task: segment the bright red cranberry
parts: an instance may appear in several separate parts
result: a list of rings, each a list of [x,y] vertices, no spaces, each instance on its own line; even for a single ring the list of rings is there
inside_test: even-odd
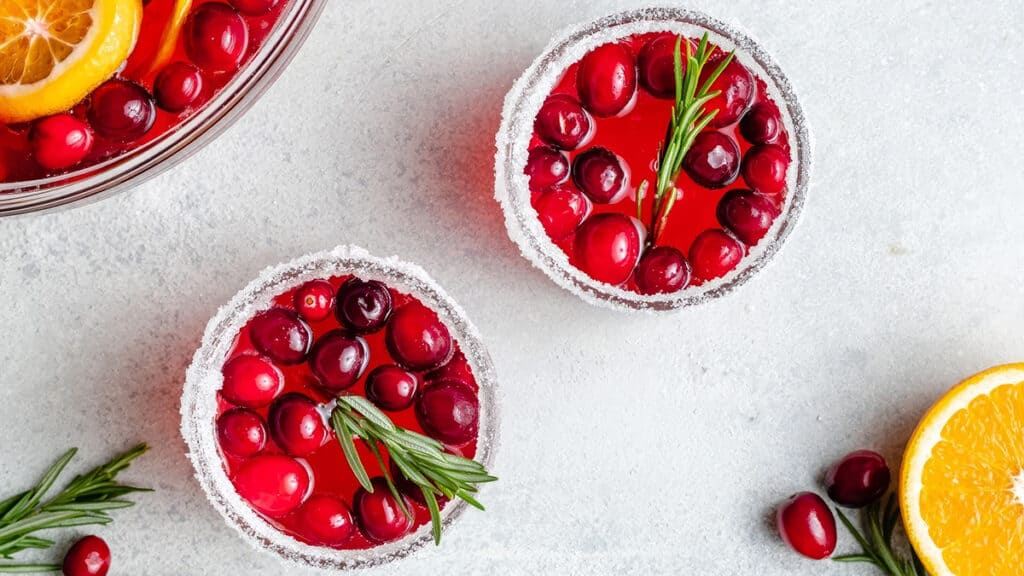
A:
[[[639,259],[642,241],[641,232],[635,219],[619,213],[607,213],[591,217],[580,227],[574,239],[573,252],[576,265],[584,272],[595,280],[613,285],[621,285],[629,279]]]
[[[537,198],[535,207],[538,213],[539,220],[551,239],[556,241],[564,239],[575,231],[589,214],[591,207],[589,200],[580,192],[571,188],[558,188],[542,194]]]
[[[551,95],[543,105],[535,121],[535,132],[546,144],[562,150],[575,150],[584,145],[591,135],[592,127],[592,120],[590,116],[578,101],[570,95],[565,94]]]
[[[563,183],[568,179],[570,171],[569,159],[562,153],[552,147],[542,146],[530,150],[524,173],[529,176],[530,189],[534,191],[542,191]]]
[[[657,98],[668,99],[675,99],[676,92],[675,73],[675,57],[676,47],[679,37],[674,35],[662,35],[648,42],[639,53],[638,62],[640,82],[644,89]],[[684,38],[679,46],[684,74],[686,70],[686,49],[689,42],[692,54],[694,49],[690,40]]]
[[[415,371],[423,371],[435,369],[445,363],[451,358],[454,348],[453,341],[448,329],[441,321],[435,312],[419,303],[411,303],[396,311],[386,333],[386,340],[389,351],[398,364]]]
[[[888,490],[891,480],[890,470],[883,456],[871,451],[861,450],[847,455],[830,469],[826,477],[826,485],[829,497],[839,505],[850,508],[862,508],[879,500]]]
[[[754,106],[743,118],[740,123],[740,132],[744,139],[753,144],[767,144],[775,141],[781,133],[782,125],[778,110],[773,104],[763,103]]]
[[[743,173],[744,179],[750,187],[756,191],[768,194],[778,194],[786,189],[786,177],[790,161],[790,156],[784,149],[776,145],[768,144],[753,147],[745,154],[743,162]]]
[[[89,120],[94,130],[104,138],[126,142],[134,140],[146,134],[154,125],[156,118],[156,106],[153,98],[145,89],[134,83],[116,79],[106,82],[93,92],[88,113]]]
[[[749,246],[755,246],[766,234],[779,214],[779,210],[773,202],[764,196],[748,190],[733,190],[726,194],[719,203],[717,213],[718,219],[722,226],[732,232],[740,241]]]
[[[577,75],[577,91],[584,106],[593,114],[600,117],[609,117],[619,115],[633,102],[637,86],[637,72],[635,58],[630,48],[622,44],[610,43],[599,47],[587,54],[580,62]]]
[[[391,493],[383,477],[379,477],[372,480],[374,490],[371,494],[363,488],[359,489],[354,498],[354,510],[358,524],[362,532],[369,540],[379,543],[391,542],[402,537],[412,528],[413,524],[401,509],[398,502]],[[411,504],[404,496],[407,510]]]
[[[322,387],[333,393],[338,393],[354,385],[362,376],[366,369],[370,354],[367,342],[361,337],[352,335],[342,330],[336,330],[322,337],[315,345],[310,355],[310,368]]]
[[[423,390],[416,404],[416,414],[421,425],[428,434],[444,443],[456,445],[463,444],[476,438],[479,424],[479,402],[476,393],[463,383],[451,380],[432,383]]]
[[[154,93],[158,107],[171,112],[180,112],[199,102],[203,92],[205,82],[201,71],[191,64],[184,62],[174,62],[163,69],[157,77],[154,84]]]
[[[78,164],[91,152],[94,142],[93,133],[89,125],[67,114],[62,114],[42,119],[37,122],[32,129],[30,139],[34,159],[41,166],[49,170],[63,170]]]
[[[704,281],[710,280],[724,276],[734,269],[742,259],[744,254],[743,248],[739,241],[721,229],[712,229],[699,234],[691,246],[689,256],[694,278]]]
[[[273,518],[279,518],[291,512],[300,506],[308,495],[312,481],[308,469],[296,459],[282,455],[260,455],[246,461],[240,466],[233,479],[234,484],[240,496],[250,503],[256,510]]]
[[[322,280],[315,280],[305,284],[299,288],[295,295],[295,307],[300,316],[309,322],[316,322],[328,318],[334,310],[335,294],[334,290],[330,283]]]
[[[589,199],[598,204],[609,204],[619,202],[628,192],[629,172],[623,160],[610,151],[604,148],[594,147],[577,156],[573,164],[572,175],[575,184]]]
[[[284,385],[284,379],[279,369],[267,360],[253,355],[240,355],[226,362],[222,370],[224,380],[221,393],[226,400],[235,405],[253,408],[258,408],[267,405],[275,399],[282,390]]]
[[[793,496],[779,507],[776,519],[779,532],[785,542],[797,552],[809,558],[817,560],[829,557],[835,550],[837,539],[835,519],[827,504],[816,494],[805,492]]]
[[[218,419],[217,424],[219,445],[223,450],[237,457],[247,458],[255,455],[262,451],[266,443],[267,434],[265,425],[262,418],[253,411],[243,408],[236,408],[223,413]]]
[[[659,294],[676,292],[683,289],[689,284],[691,272],[689,263],[678,249],[670,246],[659,246],[647,250],[639,261],[635,274],[635,281],[639,290],[643,294]]]
[[[220,3],[206,3],[195,9],[191,15],[187,24],[185,40],[186,51],[190,59],[205,70],[213,72],[228,72],[238,69],[247,50],[249,41],[249,31],[244,19],[230,6]]]
[[[289,455],[298,457],[308,455],[320,448],[327,436],[327,427],[316,403],[308,397],[297,393],[292,393],[281,397],[271,406],[268,416],[270,432],[276,444]]]
[[[714,189],[721,188],[733,183],[739,175],[740,167],[740,150],[736,142],[727,135],[714,130],[703,132],[696,137],[691,147],[684,157],[683,166],[687,174],[697,183],[704,187]]]
[[[337,498],[325,495],[316,495],[311,497],[296,511],[297,523],[302,534],[313,544],[323,546],[337,547],[345,543],[352,537],[355,527],[350,510],[346,504]]]
[[[312,333],[308,325],[293,312],[282,308],[272,308],[256,316],[250,323],[250,335],[255,348],[275,362],[282,364],[289,365],[301,363],[307,357],[312,339]]]
[[[415,373],[409,372],[395,365],[385,365],[376,368],[368,375],[366,383],[366,396],[382,409],[392,411],[404,410],[412,405],[420,386],[420,379]]]
[[[278,0],[231,0],[231,4],[239,11],[246,15],[257,16],[265,14],[277,5]]]
[[[104,540],[94,535],[90,535],[78,540],[65,555],[62,567],[63,576],[104,576],[108,573],[111,562],[111,555],[109,547]]]
[[[708,125],[714,128],[719,128],[731,125],[741,118],[751,105],[755,92],[755,81],[750,72],[734,58],[712,85],[709,92],[720,91],[720,95],[714,98],[706,105],[706,109],[711,110],[718,109],[718,114]],[[704,68],[700,82],[703,83],[718,66],[725,55],[721,52],[712,57]]]
[[[382,329],[389,320],[393,310],[393,302],[391,294],[387,287],[382,283],[377,281],[369,281],[365,282],[357,278],[352,278],[347,281],[339,288],[337,296],[336,317],[341,324],[353,332],[360,334],[368,334]]]

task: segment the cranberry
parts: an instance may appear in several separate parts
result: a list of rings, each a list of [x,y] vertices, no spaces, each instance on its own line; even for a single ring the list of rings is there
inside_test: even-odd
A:
[[[240,496],[250,503],[256,510],[273,518],[279,518],[291,512],[301,505],[307,496],[312,482],[308,469],[299,460],[283,455],[259,455],[244,462],[236,472],[233,482]]]
[[[252,355],[240,355],[228,361],[221,370],[224,380],[221,393],[226,400],[236,405],[254,408],[265,406],[272,402],[282,390],[284,385],[283,375],[275,366],[268,361],[260,357]]]
[[[721,74],[711,86],[709,92],[720,91],[719,95],[706,104],[706,109],[711,110],[718,109],[718,114],[708,125],[714,128],[724,127],[732,124],[739,120],[751,105],[755,92],[755,81],[750,72],[734,58],[726,67]],[[725,54],[719,51],[709,61],[703,71],[700,81],[702,85],[714,70],[716,70]]]
[[[345,282],[339,289],[337,297],[336,315],[339,322],[347,328],[359,334],[368,334],[382,329],[389,320],[393,310],[393,303],[391,293],[385,285],[376,281],[369,281],[365,282],[357,278],[352,278]]]
[[[354,385],[362,376],[366,369],[370,354],[367,342],[359,336],[353,336],[342,330],[336,330],[322,337],[314,347],[310,355],[310,367],[322,387],[333,393],[338,393]]]
[[[781,133],[782,123],[777,109],[773,104],[762,103],[754,106],[743,118],[740,123],[740,132],[744,139],[753,144],[766,144],[775,141]]]
[[[536,204],[536,208],[540,222],[551,239],[556,241],[564,239],[575,231],[587,216],[591,209],[590,201],[580,192],[571,188],[558,188],[539,195]]]
[[[766,235],[775,220],[779,215],[779,211],[773,202],[764,196],[748,190],[733,190],[726,194],[719,203],[717,213],[718,219],[722,226],[729,230],[741,241],[749,246],[754,246]]]
[[[448,329],[441,321],[435,312],[419,303],[411,303],[397,310],[387,330],[386,342],[392,357],[401,365],[411,370],[420,371],[432,370],[447,362],[452,356],[454,345]]]
[[[137,139],[146,134],[154,125],[156,118],[156,105],[151,95],[144,88],[134,83],[116,79],[106,82],[93,92],[88,113],[89,121],[97,133],[104,138],[126,142]]]
[[[64,576],[104,576],[108,573],[111,562],[111,554],[107,543],[102,539],[92,534],[79,540],[69,549],[64,558],[62,572]]]
[[[740,166],[740,150],[736,142],[729,136],[716,131],[705,131],[698,135],[684,157],[683,166],[688,175],[697,183],[707,188],[715,189],[727,186],[735,181],[739,174]]]
[[[577,267],[597,281],[620,286],[629,279],[639,259],[642,240],[641,233],[636,220],[628,216],[617,213],[607,213],[591,217],[579,229],[574,239],[573,252]]]
[[[206,3],[195,9],[191,15],[187,24],[185,40],[186,51],[190,59],[204,69],[213,72],[228,72],[238,69],[247,50],[249,41],[249,33],[246,23],[238,13],[228,5],[220,3]]]
[[[333,311],[335,298],[335,292],[330,283],[322,280],[317,280],[306,283],[299,288],[295,295],[295,307],[300,316],[306,320],[312,322],[320,321],[329,317]]]
[[[790,156],[784,149],[776,145],[768,144],[753,147],[745,154],[743,162],[743,173],[744,179],[750,187],[756,191],[768,194],[777,194],[786,189],[786,177],[790,161]]]
[[[464,355],[461,351],[456,351],[451,360],[440,368],[427,374],[425,379],[432,382],[448,379],[453,379],[462,382],[475,389],[476,387],[476,381],[471,368]]]
[[[316,403],[308,397],[298,393],[290,393],[277,400],[271,407],[268,417],[270,432],[276,444],[289,455],[298,457],[309,455],[321,447],[327,436],[327,428]]]
[[[34,159],[41,166],[49,170],[61,170],[69,168],[79,163],[91,152],[94,142],[93,132],[87,124],[66,113],[42,119],[35,124],[31,132],[30,140]]]
[[[570,95],[565,94],[551,95],[542,106],[535,121],[535,131],[541,140],[553,147],[564,150],[575,150],[585,144],[592,134],[592,120],[590,116],[578,101]]]
[[[628,186],[629,174],[624,161],[612,152],[604,148],[594,147],[582,153],[574,160],[572,172],[573,179],[576,186],[594,202],[600,204],[609,204],[619,202],[628,192]]]
[[[265,14],[277,5],[278,0],[231,0],[232,5],[239,11],[246,15],[257,16]]]
[[[648,42],[642,49],[638,56],[639,76],[640,82],[644,89],[657,98],[668,99],[675,99],[676,92],[675,71],[675,59],[676,47],[679,37],[672,35],[662,35]],[[683,66],[682,71],[686,71],[686,56],[687,44],[690,44],[692,54],[694,50],[693,46],[689,39],[684,38],[679,46]]]
[[[325,495],[316,495],[309,498],[296,512],[297,520],[303,535],[314,545],[337,547],[348,541],[353,534],[355,528],[351,513],[347,505],[339,499]]]
[[[600,117],[609,117],[619,115],[632,103],[636,93],[637,81],[636,63],[632,52],[625,44],[611,43],[599,47],[587,54],[580,62],[577,74],[577,91],[584,106],[593,114]]]
[[[396,540],[405,535],[413,526],[412,521],[404,514],[398,502],[391,493],[383,477],[379,477],[372,480],[374,491],[371,493],[360,487],[354,498],[354,509],[360,529],[369,540],[379,543],[384,543]],[[407,510],[411,503],[403,496]]]
[[[816,494],[805,492],[793,496],[779,507],[776,518],[778,529],[784,541],[797,552],[809,558],[818,560],[826,558],[834,552],[837,540],[836,526],[834,516],[824,500]]]
[[[262,418],[253,411],[243,408],[236,408],[223,413],[218,419],[217,424],[219,445],[223,450],[237,457],[250,457],[262,451],[266,443],[266,428]]]
[[[308,325],[293,312],[282,308],[274,308],[257,315],[250,323],[250,334],[253,344],[260,352],[276,362],[287,365],[302,363],[309,351],[312,338],[312,333]]]
[[[412,405],[420,385],[420,380],[417,375],[394,365],[384,365],[373,370],[367,378],[366,387],[366,396],[379,407],[385,410],[394,411],[404,410]]]
[[[827,473],[826,484],[829,497],[839,505],[851,508],[862,508],[879,500],[888,489],[891,481],[890,469],[882,456],[872,451],[862,450],[851,453],[835,464]]]
[[[524,173],[529,176],[530,189],[534,191],[542,191],[563,183],[568,179],[570,170],[568,158],[561,152],[551,147],[543,146],[530,150]]]
[[[743,258],[744,252],[743,248],[739,241],[721,229],[712,229],[701,233],[695,240],[691,246],[689,256],[694,278],[704,281],[710,280],[724,276],[735,268]]]
[[[191,64],[183,62],[175,62],[164,68],[157,77],[154,83],[154,92],[157,103],[162,109],[172,112],[180,112],[199,102],[204,88],[204,79],[200,70]]]
[[[689,264],[679,250],[670,246],[659,246],[647,250],[638,263],[634,279],[641,294],[656,294],[676,292],[686,287],[689,283],[691,273]]]
[[[416,412],[419,423],[428,434],[444,443],[456,445],[463,444],[476,438],[479,424],[479,403],[475,392],[463,383],[453,380],[446,380],[433,383],[424,389],[416,404]]]

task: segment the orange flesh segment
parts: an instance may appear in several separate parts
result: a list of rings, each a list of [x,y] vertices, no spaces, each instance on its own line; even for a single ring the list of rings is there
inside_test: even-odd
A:
[[[56,66],[71,54],[75,46],[85,38],[94,23],[90,14],[94,4],[93,0],[59,0],[48,2],[41,0],[0,0],[0,85],[32,84],[48,77]]]

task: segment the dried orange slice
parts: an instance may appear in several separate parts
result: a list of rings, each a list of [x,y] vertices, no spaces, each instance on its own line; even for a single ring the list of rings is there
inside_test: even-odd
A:
[[[900,488],[902,513],[910,540],[932,576],[1005,576],[1024,573],[1024,405],[1024,363],[993,368],[961,383],[938,402],[927,414],[912,437],[905,456]]]
[[[137,38],[142,14],[141,0],[0,0],[0,122],[22,122],[68,110],[84,98],[101,83],[115,74],[130,52]]]

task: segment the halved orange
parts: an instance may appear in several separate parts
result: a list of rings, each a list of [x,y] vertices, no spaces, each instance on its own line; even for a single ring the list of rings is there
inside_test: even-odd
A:
[[[68,110],[116,72],[126,59],[137,39],[142,13],[141,0],[0,0],[0,121],[9,123],[26,121]]]
[[[905,454],[900,487],[902,512],[910,540],[932,576],[1007,576],[1024,574],[1024,364],[1012,364],[991,369],[961,383],[939,401],[926,415],[912,437]]]

